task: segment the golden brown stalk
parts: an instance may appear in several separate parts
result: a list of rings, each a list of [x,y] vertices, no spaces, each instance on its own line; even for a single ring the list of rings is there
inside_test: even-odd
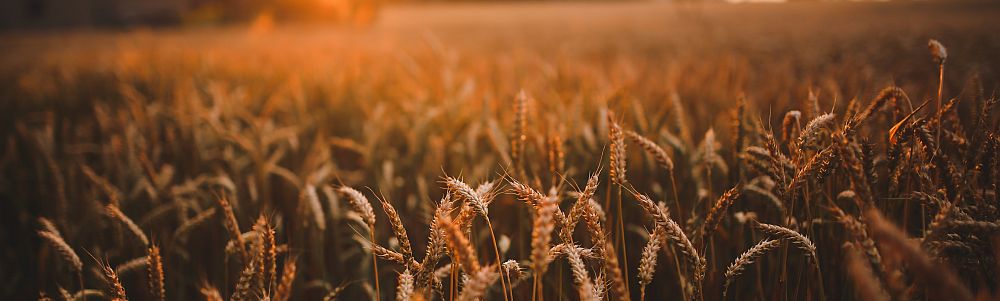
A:
[[[511,157],[514,168],[516,170],[520,173],[521,167],[521,159],[523,155],[525,145],[527,138],[526,134],[527,126],[527,106],[528,96],[522,89],[518,94],[515,100],[515,109],[514,134],[511,140]]]
[[[822,275],[822,273],[816,252],[816,246],[808,237],[796,231],[780,226],[762,223],[755,221],[753,223],[756,228],[766,233],[793,242],[791,243],[804,252],[813,266],[818,277],[818,287],[821,300],[825,298],[824,285]]]
[[[174,231],[173,238],[175,240],[182,239],[186,239],[188,233],[200,225],[204,224],[207,221],[214,217],[217,211],[216,208],[209,208],[201,212],[192,218],[189,219],[182,224]]]
[[[53,222],[47,218],[43,217],[38,217],[38,221],[42,228],[43,228],[42,231],[45,231],[53,233],[61,237],[61,233]]]
[[[359,214],[368,227],[369,233],[369,238],[373,245],[377,246],[375,238],[375,218],[374,211],[368,199],[360,192],[350,187],[345,186],[337,187],[337,192],[345,196],[355,212]],[[380,288],[378,266],[376,256],[373,251],[372,261],[373,267],[373,277],[375,280],[376,299],[381,299],[380,294]]]
[[[996,222],[992,222],[968,220],[953,220],[944,222],[943,227],[948,229],[953,232],[958,233],[978,233],[986,235],[991,235],[1000,231],[1000,223]]]
[[[577,286],[580,301],[597,301],[601,299],[595,293],[594,285],[590,280],[588,272],[576,246],[571,246],[565,249],[567,257],[573,276],[574,281]]]
[[[872,270],[870,264],[866,261],[861,253],[853,243],[846,242],[843,247],[846,255],[846,270],[857,291],[859,300],[887,301],[890,300],[880,281]]]
[[[651,156],[658,165],[668,171],[673,171],[674,167],[674,164],[666,151],[654,142],[645,137],[644,137],[633,131],[626,131],[625,134],[635,143],[639,145],[647,154]]]
[[[820,182],[822,181],[833,172],[833,168],[836,164],[838,158],[838,154],[833,144],[812,156],[805,166],[798,170],[786,189],[787,192],[792,193],[808,181],[813,180]]]
[[[525,274],[516,260],[510,259],[503,263],[502,267],[504,272],[512,283],[510,283],[511,289],[522,280],[522,276]]]
[[[451,211],[454,204],[449,193],[447,192],[437,207],[430,223],[430,231],[424,259],[421,261],[420,268],[415,275],[417,285],[422,286],[429,286],[434,283],[433,274],[438,262],[445,252],[445,248],[446,244],[442,225],[439,216],[447,214]]]
[[[645,295],[647,285],[651,283],[656,269],[658,253],[662,245],[663,236],[666,235],[665,231],[662,226],[657,225],[655,229],[650,233],[649,240],[643,249],[638,268],[638,275],[641,295],[643,300],[645,300]]]
[[[125,291],[116,272],[109,265],[105,263],[101,263],[101,268],[104,275],[107,281],[108,286],[106,293],[107,298],[113,301],[127,301]]]
[[[730,158],[734,160],[738,160],[739,153],[744,147],[747,135],[744,118],[745,118],[746,104],[745,96],[740,96],[737,101],[737,105],[734,111],[733,126],[733,142],[732,153]],[[734,165],[735,171],[730,174],[730,180],[733,182],[741,181],[745,171],[742,169],[742,165],[738,163]]]
[[[398,280],[398,285],[396,299],[398,301],[410,301],[414,294],[414,279],[412,274],[408,268],[404,272],[399,275]]]
[[[715,232],[721,222],[722,217],[725,216],[726,212],[731,205],[742,195],[738,186],[732,188],[719,197],[714,205],[707,214],[702,229],[702,243],[705,244],[710,236]]]
[[[819,103],[819,99],[818,95],[813,89],[809,89],[807,101],[805,105],[808,107],[809,113],[811,117],[815,117],[820,115],[821,111]]]
[[[685,143],[692,143],[691,132],[688,127],[687,116],[680,98],[676,92],[672,92],[668,99],[671,103],[673,127],[674,127],[677,133]]]
[[[150,295],[152,299],[161,301],[165,300],[164,273],[162,259],[160,253],[160,248],[154,243],[148,250],[147,278]]]
[[[297,258],[294,256],[290,256],[285,259],[282,276],[281,280],[274,292],[272,300],[277,301],[285,301],[289,299],[292,293],[292,289],[295,279],[297,271]]]
[[[205,297],[205,301],[224,301],[218,289],[211,285],[206,282],[199,289],[200,293]]]
[[[627,167],[626,152],[626,146],[624,142],[624,136],[623,131],[619,124],[615,121],[615,117],[611,111],[608,111],[608,116],[607,114],[609,128],[608,130],[610,146],[609,173],[612,182],[619,185],[623,185],[628,182],[626,174]]]
[[[515,180],[510,181],[511,186],[518,198],[518,199],[523,201],[537,210],[542,202],[546,198],[545,195],[530,187]]]
[[[548,267],[549,261],[548,251],[551,239],[551,234],[555,227],[555,220],[554,218],[555,212],[559,210],[557,199],[545,198],[540,203],[536,212],[533,224],[531,245],[532,249],[531,256],[533,273],[536,279],[537,291],[542,293],[544,289],[540,284],[540,279],[542,279]]]
[[[923,282],[928,292],[933,299],[973,300],[973,295],[970,291],[949,268],[936,263],[913,242],[906,237],[904,232],[885,219],[877,209],[871,208],[866,211],[865,218],[873,237],[878,242],[880,247],[898,252],[907,263],[914,275]]]
[[[349,203],[355,211],[357,213],[361,216],[364,221],[369,227],[371,231],[374,231],[375,219],[374,209],[368,199],[360,192],[350,187],[342,186],[336,189],[337,191],[346,197]]]
[[[930,98],[924,102],[902,119],[896,123],[890,129],[888,133],[889,135],[889,141],[891,145],[895,145],[899,142],[902,132],[899,130],[906,128],[906,125],[909,125],[912,118],[928,104],[930,103]]]
[[[928,47],[935,61],[935,62],[939,64],[939,78],[940,76],[937,103],[937,112],[941,111],[942,100],[941,97],[943,85],[943,73],[944,65],[948,55],[945,47],[938,41],[934,39],[930,39],[928,43]]]
[[[596,191],[599,184],[599,176],[600,172],[596,172],[592,174],[583,190],[579,195],[575,203],[571,208],[569,213],[566,217],[566,221],[560,230],[560,237],[565,242],[571,242],[573,232],[577,224],[586,211],[590,201]]]
[[[374,256],[397,263],[401,265],[405,265],[404,257],[401,253],[391,250],[376,244],[371,244],[370,249]]]
[[[381,206],[386,215],[393,232],[400,244],[400,250],[404,257],[404,262],[409,262],[413,259],[412,248],[405,228],[398,213],[388,200],[381,200]],[[414,265],[409,268],[416,268]]]
[[[473,216],[469,212],[474,212],[483,217],[486,222],[490,232],[491,240],[493,244],[496,263],[498,264],[503,263],[497,243],[496,235],[489,217],[489,212],[488,208],[494,197],[493,182],[487,182],[482,184],[474,190],[463,181],[450,177],[445,177],[445,183],[450,194],[457,196],[465,201],[463,208],[471,208],[474,210],[463,210],[461,213],[457,222],[459,225],[471,227]],[[501,284],[503,288],[504,300],[508,300],[507,282],[501,274]]]
[[[337,300],[341,293],[346,289],[347,285],[345,284],[334,288],[327,293],[323,298],[322,300],[325,301],[333,301]]]
[[[862,223],[852,216],[847,214],[840,209],[835,207],[832,211],[833,215],[842,223],[849,234],[851,234],[853,240],[861,247],[872,266],[881,269],[882,265],[882,257],[874,242],[870,236],[867,228],[864,223]],[[885,274],[885,272],[880,270],[880,274]]]
[[[125,225],[128,230],[145,246],[149,246],[149,241],[147,237],[144,233],[142,229],[136,224],[130,218],[120,211],[120,209],[116,205],[110,204],[105,207],[108,215],[109,216],[114,219]]]
[[[676,250],[685,256],[692,274],[691,276],[694,282],[693,289],[693,295],[688,297],[692,299],[702,299],[702,282],[706,273],[707,267],[705,258],[701,256],[681,227],[671,218],[668,209],[664,206],[658,205],[660,215],[664,217],[666,221],[665,228],[665,239],[673,245]]]
[[[944,68],[947,57],[947,50],[941,43],[934,39],[930,39],[928,43],[929,50],[937,63],[939,67],[939,85],[937,91],[937,98],[936,102],[937,108],[935,112],[938,116],[939,120],[944,111],[942,111],[942,103]],[[941,123],[936,127],[937,131],[936,140],[940,140],[941,132]],[[935,147],[935,153],[938,151]]]
[[[128,261],[119,265],[115,267],[115,272],[120,275],[125,275],[136,271],[145,269],[148,261],[148,256],[141,256]]]
[[[461,268],[468,274],[472,275],[479,271],[480,267],[475,251],[464,234],[464,231],[446,215],[439,215],[438,218],[445,231],[445,236],[448,246],[448,250],[454,261],[459,263]]]
[[[797,143],[800,148],[807,148],[815,144],[821,137],[821,135],[825,129],[829,128],[834,122],[835,114],[831,113],[827,113],[816,117],[809,122],[803,129]]]
[[[545,199],[541,204],[537,210],[533,224],[532,239],[531,243],[532,247],[531,260],[532,258],[532,267],[536,277],[540,277],[544,275],[548,265],[548,252],[550,248],[551,234],[555,227],[555,222],[553,216],[558,208],[557,201],[552,199]]]
[[[488,205],[485,200],[481,199],[478,192],[462,181],[452,177],[445,177],[444,181],[449,192],[453,195],[466,202],[476,210],[476,213],[484,217],[488,218]]]
[[[736,259],[727,269],[725,276],[726,280],[724,286],[723,296],[727,295],[728,289],[737,276],[741,275],[744,269],[766,253],[780,246],[780,240],[764,240],[749,249]]]
[[[610,242],[606,241],[605,242],[602,248],[603,252],[605,273],[612,279],[612,288],[618,300],[622,300],[626,301],[630,299],[626,285],[625,286],[624,276],[619,266],[616,252],[613,246]]]
[[[103,191],[105,195],[109,198],[109,202],[116,205],[120,202],[122,193],[119,189],[114,186],[111,182],[97,174],[94,170],[85,164],[81,164],[80,166],[83,173],[93,184]]]
[[[235,291],[231,297],[231,300],[236,301],[252,300],[255,293],[262,288],[257,287],[258,281],[256,281],[258,276],[257,272],[259,268],[258,265],[259,261],[254,259],[248,260],[240,275],[240,277],[236,285]]]
[[[58,253],[65,263],[69,264],[73,272],[80,273],[82,270],[83,263],[75,252],[64,240],[61,235],[45,230],[40,230],[36,232],[45,241]]]
[[[300,204],[304,204],[308,211],[310,217],[312,217],[312,222],[321,232],[325,230],[326,226],[326,220],[318,194],[315,186],[310,183],[305,185],[301,190],[299,196]]]
[[[905,100],[908,104],[910,100],[906,94],[901,88],[894,86],[889,86],[880,91],[880,92],[867,108],[858,115],[854,120],[853,124],[857,125],[869,119],[877,112],[881,110],[891,102],[893,106],[900,100]]]
[[[275,237],[275,231],[265,216],[261,215],[257,224],[254,230],[258,232],[261,238],[261,248],[258,257],[261,262],[258,268],[262,270],[261,280],[263,281],[263,289],[269,292],[273,289],[276,284],[276,273],[277,251]]]
[[[783,119],[782,126],[782,141],[789,143],[793,142],[792,139],[794,139],[798,130],[798,126],[800,122],[801,116],[801,112],[797,110],[793,110],[786,113]]]
[[[561,137],[558,133],[550,133],[546,139],[547,149],[547,161],[549,169],[549,173],[551,178],[551,183],[550,187],[557,187],[560,180],[560,175],[564,174],[565,168],[565,155],[563,147],[563,141]]]
[[[490,286],[499,278],[500,274],[498,273],[499,265],[494,264],[480,269],[472,273],[470,273],[463,283],[463,288],[458,297],[458,301],[472,301],[481,300],[486,294]]]
[[[245,261],[248,257],[248,255],[241,231],[232,206],[228,200],[224,197],[219,198],[218,202],[224,213],[225,218],[224,221],[225,226],[229,232],[232,239],[236,241],[238,245],[240,258]]]
[[[754,226],[761,231],[770,235],[776,236],[780,238],[789,240],[798,248],[804,252],[810,260],[814,264],[818,267],[818,259],[816,256],[816,247],[810,239],[804,235],[796,231],[780,226],[762,223],[754,221]]]

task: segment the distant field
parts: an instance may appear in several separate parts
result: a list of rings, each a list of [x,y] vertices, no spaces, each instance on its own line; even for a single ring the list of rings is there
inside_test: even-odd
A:
[[[398,66],[408,58],[426,63],[447,59],[465,72],[509,68],[518,72],[500,82],[534,89],[552,69],[570,65],[609,75],[619,72],[643,73],[643,79],[614,78],[609,80],[689,80],[698,83],[718,74],[689,74],[677,79],[681,70],[731,68],[742,77],[725,87],[729,91],[711,98],[730,98],[741,92],[768,98],[786,99],[801,96],[806,88],[832,89],[827,95],[849,98],[870,93],[889,83],[920,89],[925,81],[934,80],[933,66],[916,62],[926,59],[925,40],[936,37],[949,45],[955,65],[946,71],[953,75],[951,89],[959,89],[966,76],[976,74],[984,79],[998,78],[1000,36],[994,29],[1000,25],[1000,3],[804,3],[782,4],[682,4],[631,2],[623,3],[541,3],[390,6],[383,10],[377,23],[370,27],[295,26],[265,30],[246,28],[40,34],[7,34],[0,42],[5,50],[0,56],[0,75],[6,84],[26,81],[56,69],[78,68],[84,71],[108,71],[112,66],[127,69],[140,61],[147,71],[160,67],[185,68],[195,63],[212,67],[189,71],[208,73],[231,69],[239,77],[308,76],[316,72],[338,72],[363,65],[368,71]],[[20,97],[17,87],[0,92],[6,100]],[[685,94],[685,84],[673,84]],[[229,64],[232,59],[247,63]]]
[[[39,296],[94,300],[218,300],[259,300],[394,299],[519,300],[603,299],[790,300],[971,299],[972,294],[998,295],[1000,132],[995,107],[1000,76],[1000,2],[922,3],[679,4],[636,2],[532,3],[387,6],[372,26],[302,25],[0,33],[0,285],[0,295],[24,300]],[[928,47],[931,38],[948,47],[943,71]]]

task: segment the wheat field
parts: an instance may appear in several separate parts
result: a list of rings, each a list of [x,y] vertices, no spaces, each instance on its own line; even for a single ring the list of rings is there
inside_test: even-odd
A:
[[[0,208],[0,295],[12,300],[776,300],[995,300],[1000,297],[1000,122],[995,109],[1000,78],[1000,4],[971,2],[728,4],[583,2],[559,3],[397,5],[385,8],[370,27],[313,25],[169,29],[48,31],[0,33]]]

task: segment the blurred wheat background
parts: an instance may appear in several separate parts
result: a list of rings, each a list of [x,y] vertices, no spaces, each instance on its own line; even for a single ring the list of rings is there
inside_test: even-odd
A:
[[[16,32],[0,33],[0,254],[0,294],[14,300],[365,300],[643,300],[994,300],[998,295],[1000,140],[995,103],[1000,74],[1000,4],[974,2],[728,4],[722,3],[558,3],[397,5],[384,8],[368,26],[282,25],[258,20],[245,26]]]

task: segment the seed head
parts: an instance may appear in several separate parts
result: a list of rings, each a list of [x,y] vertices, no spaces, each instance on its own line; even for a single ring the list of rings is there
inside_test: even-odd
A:
[[[947,51],[944,45],[935,39],[931,39],[928,43],[928,47],[931,53],[935,60],[939,64],[943,64],[947,58]]]

